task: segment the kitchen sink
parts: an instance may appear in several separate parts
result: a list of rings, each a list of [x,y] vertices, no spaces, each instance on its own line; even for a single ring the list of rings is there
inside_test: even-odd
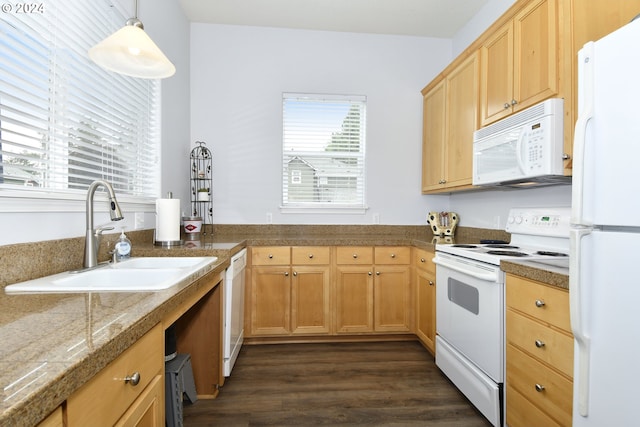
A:
[[[114,264],[110,264],[89,270],[76,272],[76,271],[62,273],[6,286],[5,293],[60,293],[83,292],[138,292],[159,291],[171,288],[190,276],[201,271],[216,261],[217,257],[154,257],[150,258],[134,258]]]

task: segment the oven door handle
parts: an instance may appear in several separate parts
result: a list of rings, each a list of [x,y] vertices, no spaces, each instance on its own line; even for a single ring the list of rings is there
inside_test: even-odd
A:
[[[440,258],[436,257],[432,260],[434,264],[442,266],[450,269],[473,277],[484,281],[497,282],[498,277],[495,272],[481,272],[474,269],[466,268],[458,264],[449,262]]]

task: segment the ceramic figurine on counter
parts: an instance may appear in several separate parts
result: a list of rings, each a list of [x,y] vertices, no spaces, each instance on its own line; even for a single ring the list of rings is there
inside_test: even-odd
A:
[[[427,222],[435,236],[453,236],[459,219],[457,213],[453,212],[429,212]]]

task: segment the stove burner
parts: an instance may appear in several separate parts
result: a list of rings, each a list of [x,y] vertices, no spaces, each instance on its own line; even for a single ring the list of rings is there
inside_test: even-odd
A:
[[[477,248],[477,245],[467,244],[455,244],[451,246],[453,247],[464,248]]]
[[[520,249],[518,248],[520,247],[511,245],[505,244],[487,244],[489,245],[485,245],[485,247],[490,248],[509,249]]]
[[[528,254],[522,252],[498,250],[489,250],[491,251],[487,251],[487,254],[503,256],[526,257]]]
[[[555,252],[547,251],[537,251],[536,253],[537,255],[541,255],[555,257],[567,257],[568,255],[564,253]]]

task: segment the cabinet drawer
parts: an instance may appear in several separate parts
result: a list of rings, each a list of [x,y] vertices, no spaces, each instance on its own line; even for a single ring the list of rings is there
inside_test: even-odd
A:
[[[507,280],[506,295],[507,306],[523,312],[543,321],[551,324],[568,332],[571,331],[569,311],[569,293],[565,290],[537,283],[520,277],[509,275]]]
[[[398,264],[410,264],[410,247],[384,246],[381,247],[375,247],[375,264],[397,265]]]
[[[573,355],[574,343],[572,337],[561,332],[548,327],[536,321],[508,309],[506,319],[507,341],[517,346],[562,372],[570,378],[573,376]]]
[[[297,265],[326,265],[330,263],[330,247],[326,246],[301,246],[292,248],[292,264]]]
[[[373,264],[373,248],[365,246],[342,246],[337,248],[337,264],[352,264],[362,265],[366,264],[369,265]]]
[[[534,426],[557,427],[564,427],[551,418],[545,413],[535,406],[509,384],[507,384],[506,392],[507,396],[506,422],[509,427],[527,427]]]
[[[434,253],[429,251],[418,249],[414,249],[413,259],[414,265],[418,268],[435,274],[435,264],[431,261],[434,257]]]
[[[251,265],[289,265],[291,260],[291,251],[289,246],[265,246],[263,247],[253,247],[251,250]]]
[[[68,425],[72,427],[94,425],[97,419],[104,425],[113,425],[141,394],[152,380],[163,372],[164,358],[163,332],[161,325],[157,325],[77,391],[67,399],[67,413]],[[137,371],[140,375],[140,382],[136,385],[124,382],[125,377],[133,375]]]
[[[507,345],[507,386],[516,390],[537,407],[564,426],[571,426],[572,410],[573,382],[553,371],[544,365],[512,345]],[[509,394],[506,401],[509,401]]]

